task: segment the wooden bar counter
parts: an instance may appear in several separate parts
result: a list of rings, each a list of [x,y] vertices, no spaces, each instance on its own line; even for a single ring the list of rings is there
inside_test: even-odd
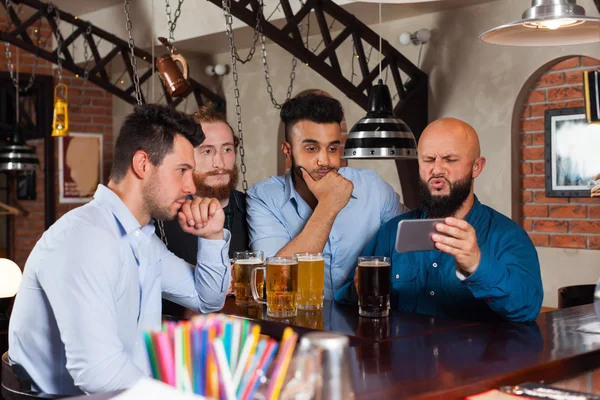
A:
[[[529,381],[557,382],[600,367],[600,329],[593,305],[581,306],[544,313],[533,323],[512,323],[506,322],[484,323],[460,321],[403,312],[391,311],[390,317],[383,319],[359,318],[357,307],[340,305],[326,300],[322,312],[300,312],[295,319],[276,319],[268,317],[263,307],[236,307],[233,298],[229,297],[221,312],[250,320],[261,325],[263,333],[279,338],[287,324],[292,325],[301,335],[312,330],[325,330],[347,335],[350,340],[350,358],[353,383],[357,399],[457,399],[505,385],[514,385]]]

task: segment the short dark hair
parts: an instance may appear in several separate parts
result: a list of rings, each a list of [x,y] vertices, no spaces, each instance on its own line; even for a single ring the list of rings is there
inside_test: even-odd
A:
[[[342,105],[338,100],[323,94],[317,93],[312,93],[305,95],[297,96],[286,101],[281,108],[280,117],[285,126],[285,138],[289,143],[289,137],[295,123],[302,120],[307,120],[318,124],[333,123],[341,123],[344,117]]]
[[[131,164],[134,154],[141,150],[147,153],[152,164],[156,166],[160,165],[166,155],[172,152],[175,135],[181,135],[191,143],[193,147],[199,146],[205,138],[200,125],[196,123],[192,117],[187,114],[162,105],[154,104],[137,105],[133,112],[127,116],[121,128],[115,145],[113,162],[110,179],[119,182],[124,178]]]
[[[229,127],[231,131],[233,136],[234,148],[235,154],[239,146],[240,140],[235,134],[232,126],[227,122],[226,115],[211,108],[205,106],[201,106],[199,110],[192,115],[196,123],[202,125],[202,123],[210,123],[221,122],[225,124]]]

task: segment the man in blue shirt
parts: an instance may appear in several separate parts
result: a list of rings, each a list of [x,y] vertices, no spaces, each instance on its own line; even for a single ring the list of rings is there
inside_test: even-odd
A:
[[[325,299],[332,299],[334,291],[339,288],[356,264],[357,256],[383,223],[400,214],[405,210],[393,188],[379,177],[375,171],[340,167],[341,132],[339,127],[343,117],[342,105],[336,100],[321,94],[311,94],[291,99],[282,106],[280,117],[285,126],[286,141],[282,145],[282,153],[293,163],[290,172],[285,176],[269,178],[251,187],[247,194],[247,214],[251,249],[264,251],[266,257],[292,255],[299,252],[323,252],[325,260]]]
[[[230,233],[223,229],[224,214],[218,200],[198,197],[186,200],[195,190],[192,174],[194,167],[194,147],[200,145],[204,137],[199,125],[188,115],[157,105],[138,106],[125,120],[115,146],[115,157],[108,186],[99,185],[93,201],[66,214],[45,232],[29,256],[11,317],[9,332],[9,355],[12,362],[22,365],[32,378],[35,389],[47,393],[66,395],[112,391],[129,387],[150,371],[142,331],[161,328],[161,296],[201,312],[217,311],[223,306],[231,274],[228,253]],[[184,231],[199,237],[195,267],[170,252],[155,234],[153,219],[168,220],[176,217]]]
[[[502,318],[513,321],[532,321],[539,315],[543,296],[539,262],[535,248],[525,231],[513,221],[479,202],[473,191],[473,182],[482,172],[486,160],[481,156],[478,136],[474,129],[464,121],[448,118],[431,123],[423,132],[418,144],[420,183],[421,209],[412,211],[393,219],[384,225],[363,251],[363,255],[386,256],[391,257],[391,307],[400,310],[438,316],[477,320],[493,320]],[[441,233],[431,236],[437,250],[399,254],[395,250],[397,227],[401,219],[445,218],[444,223],[437,224],[436,230]],[[342,288],[335,293],[335,301],[347,303],[357,303],[356,291],[357,275],[354,270]]]

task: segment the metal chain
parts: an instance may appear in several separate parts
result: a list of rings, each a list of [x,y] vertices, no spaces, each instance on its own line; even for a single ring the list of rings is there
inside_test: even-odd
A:
[[[245,155],[243,135],[240,99],[240,94],[238,82],[237,64],[238,58],[236,54],[233,31],[232,28],[232,18],[230,10],[230,0],[223,0],[222,3],[226,21],[226,33],[229,40],[232,71],[234,86],[235,109],[237,121],[237,130],[239,139],[240,169],[242,173],[242,187],[245,193],[248,189],[248,183],[246,177]],[[262,8],[257,11],[260,15],[262,12]]]
[[[284,102],[280,104],[274,97],[273,93],[273,89],[271,84],[270,79],[269,69],[267,61],[267,53],[265,43],[265,37],[261,30],[260,34],[261,46],[261,52],[263,64],[264,71],[264,75],[267,87],[267,91],[270,97],[272,103],[276,109],[280,109],[285,101],[289,100],[291,97],[293,89],[293,85],[295,78],[295,71],[297,64],[297,58],[293,56],[292,63],[292,68],[289,77],[290,77],[290,81]]]
[[[10,42],[4,42],[5,49],[5,53],[7,60],[10,77],[14,86],[22,93],[27,92],[33,85],[36,77],[35,73],[38,63],[39,55],[40,51],[42,21],[41,17],[38,21],[38,26],[36,34],[36,46],[38,46],[35,56],[32,70],[28,84],[23,88],[19,88],[19,83],[15,77],[14,66],[12,62],[12,53],[10,49]],[[6,25],[6,32],[10,31],[11,22],[10,18],[7,18]],[[8,14],[12,4],[11,0],[6,0],[6,8]],[[44,49],[51,34],[48,34],[41,49]],[[18,8],[17,13],[19,13],[21,7]]]
[[[129,0],[124,0],[124,9],[126,16],[126,28],[128,32],[128,42],[130,53],[130,59],[131,65],[133,69],[133,78],[135,89],[135,93],[137,104],[139,105],[143,104],[141,91],[140,87],[139,78],[137,71],[137,63],[135,53],[135,43],[132,36],[132,23],[130,17],[130,7]]]
[[[267,59],[267,53],[265,43],[265,37],[262,31],[262,27],[260,27],[259,36],[260,34],[262,62],[263,62],[264,75],[267,87],[267,91],[270,97],[271,102],[276,109],[280,109],[285,101],[289,100],[291,97],[293,89],[293,85],[295,78],[295,72],[297,64],[297,58],[293,56],[292,63],[292,68],[289,76],[290,78],[290,84],[289,84],[284,102],[280,104],[274,97],[273,93],[273,89],[270,81],[270,77],[268,64]],[[261,0],[260,3],[262,11],[263,1]],[[301,31],[302,29],[302,24],[299,24]],[[300,1],[301,5],[305,4],[301,1]]]
[[[92,29],[91,23],[86,30],[85,34],[83,48],[84,46],[84,58],[85,62],[84,65],[84,71],[83,84],[82,89],[80,93],[79,106],[80,110],[82,105],[83,100],[87,87],[86,85],[89,77],[88,64],[90,59],[88,51],[89,46],[88,43],[88,37],[91,37]]]
[[[357,74],[355,72],[355,59],[359,57],[356,50],[356,45],[354,37],[354,34],[352,37],[352,53],[351,72],[351,82],[353,85],[353,80],[356,75],[357,77]]]
[[[50,15],[54,10],[54,17],[56,28],[56,32],[54,32],[57,43],[57,65],[58,67],[57,72],[59,83],[62,83],[63,77],[63,73],[62,75],[63,70],[61,57],[62,53],[62,35],[60,31],[60,22],[61,22],[59,9],[55,7],[53,3],[49,3],[48,11]]]
[[[178,7],[175,12],[175,17],[173,21],[172,22],[171,8],[169,2],[169,0],[165,0],[166,4],[166,11],[168,19],[169,39],[170,42],[173,43],[175,39],[174,38],[174,33],[176,26],[177,21],[181,13],[181,7],[184,0],[179,0],[178,3]]]
[[[232,47],[232,51],[236,60],[243,64],[245,64],[253,59],[256,49],[256,45],[259,38],[259,34],[261,18],[262,14],[263,6],[262,2],[260,3],[260,7],[256,14],[256,21],[254,29],[253,43],[246,58],[242,59],[239,55],[236,48],[234,39],[233,27],[232,29],[233,21],[233,17],[230,10],[231,6],[231,0],[222,0],[222,6],[224,13],[226,25],[226,31],[227,35],[232,37],[230,43]]]

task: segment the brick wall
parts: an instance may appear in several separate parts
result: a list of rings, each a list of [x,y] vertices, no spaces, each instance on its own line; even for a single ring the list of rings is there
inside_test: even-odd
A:
[[[523,107],[520,126],[521,154],[520,172],[521,184],[522,226],[528,233],[536,246],[545,247],[578,248],[600,249],[600,198],[549,198],[545,196],[544,112],[548,109],[554,109],[584,106],[583,71],[599,69],[600,61],[592,58],[576,56],[560,61],[544,72],[533,86]]]
[[[110,94],[90,83],[85,84],[86,89],[80,107],[80,94],[83,87],[83,81],[81,77],[77,78],[68,71],[63,71],[63,81],[68,87],[70,128],[71,132],[90,133],[103,133],[104,183],[107,181],[113,154],[112,135],[112,98]],[[31,140],[28,144],[35,147],[40,161],[40,167],[36,172],[36,200],[18,202],[21,206],[29,212],[29,216],[14,217],[14,260],[22,269],[31,250],[44,231],[44,139]],[[54,139],[55,143],[55,155],[56,177],[54,184],[57,208],[56,213],[57,219],[69,210],[76,208],[80,204],[58,204],[58,139]],[[34,63],[34,56],[21,49],[20,54],[20,73],[31,73]],[[52,64],[40,59],[35,70],[36,75],[52,75]],[[8,70],[3,43],[0,47],[0,70],[4,71]],[[11,45],[12,59],[16,64],[16,48]],[[48,32],[48,28],[43,26],[41,38],[45,38]],[[4,20],[0,18],[0,25],[4,26]],[[49,43],[46,49],[51,48]],[[58,83],[55,77],[54,84]],[[30,32],[32,39],[34,34]]]

